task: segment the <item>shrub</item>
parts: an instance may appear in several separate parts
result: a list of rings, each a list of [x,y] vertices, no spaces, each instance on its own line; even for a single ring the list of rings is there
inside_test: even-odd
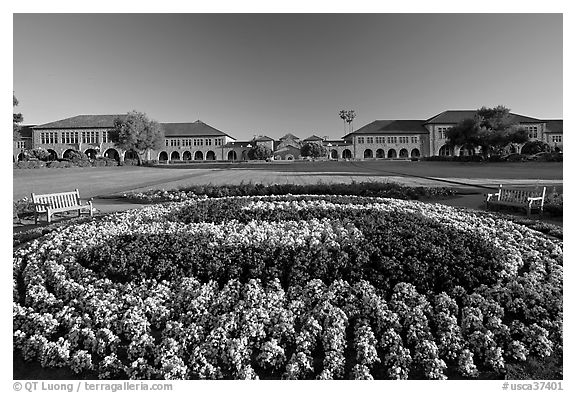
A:
[[[551,151],[551,147],[546,143],[541,141],[528,141],[530,142],[526,142],[522,148],[522,154],[526,154],[529,155],[538,153],[543,152],[549,152]]]
[[[120,162],[119,165],[122,166],[136,166],[139,164],[139,160],[137,159],[125,159],[125,160]]]
[[[21,169],[32,169],[46,167],[46,163],[43,161],[35,160],[31,160],[33,161],[22,161],[14,163],[14,168]]]
[[[71,162],[64,160],[60,161],[51,161],[47,163],[47,167],[52,168],[68,168],[73,166],[73,164]]]
[[[267,146],[265,145],[257,145],[253,147],[248,151],[248,155],[249,159],[254,160],[265,160],[271,157],[272,157],[273,153],[271,149]]]

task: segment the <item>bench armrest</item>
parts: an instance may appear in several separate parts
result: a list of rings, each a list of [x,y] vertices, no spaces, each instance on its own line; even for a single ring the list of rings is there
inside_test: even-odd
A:
[[[489,193],[487,194],[486,195],[486,201],[490,201],[492,199],[490,198],[496,197],[500,194],[498,193]]]
[[[544,200],[544,197],[540,196],[541,197],[528,197],[527,200],[529,201],[533,201]]]

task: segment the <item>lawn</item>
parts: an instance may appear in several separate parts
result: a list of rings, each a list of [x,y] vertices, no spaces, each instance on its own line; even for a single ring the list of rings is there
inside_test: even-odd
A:
[[[33,193],[50,193],[78,188],[82,197],[108,196],[120,194],[127,191],[157,189],[172,189],[197,184],[234,184],[247,183],[280,184],[291,183],[295,184],[342,183],[369,181],[395,182],[406,185],[419,186],[494,187],[501,183],[525,186],[537,184],[562,187],[562,163],[458,163],[436,162],[380,161],[368,161],[364,162],[291,162],[225,164],[227,163],[203,163],[188,165],[149,167],[129,167],[49,168],[13,171],[13,199],[19,199]]]

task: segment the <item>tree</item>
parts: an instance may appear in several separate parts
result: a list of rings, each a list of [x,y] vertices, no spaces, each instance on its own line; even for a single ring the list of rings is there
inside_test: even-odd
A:
[[[149,119],[146,114],[136,111],[132,111],[127,114],[125,118],[116,118],[114,121],[114,129],[110,132],[111,139],[117,147],[121,148],[128,151],[133,150],[137,152],[140,157],[146,152],[148,161],[150,159],[150,151],[162,148],[164,136],[164,131],[158,122]]]
[[[347,113],[346,122],[348,123],[349,127],[349,132],[353,132],[353,120],[355,119],[356,115],[355,111],[353,110],[349,110]]]
[[[516,124],[508,108],[500,105],[494,108],[489,108],[483,107],[476,111],[474,118],[462,120],[459,124],[447,130],[446,136],[448,140],[448,144],[452,146],[460,146],[469,145],[481,148],[483,155],[486,156],[491,152],[496,151],[502,151],[505,147],[511,143],[525,143],[528,139],[527,132]]]
[[[346,132],[346,122],[348,125],[348,132],[352,132],[353,130],[352,123],[354,119],[356,116],[356,114],[354,110],[340,110],[339,113],[340,118],[344,121],[344,132]]]
[[[340,118],[343,120],[344,128],[344,133],[346,133],[346,127],[347,111],[345,110],[340,110],[339,113]]]
[[[327,150],[321,143],[315,142],[305,142],[301,148],[301,156],[306,157],[308,157],[317,158],[326,156],[327,152]]]
[[[13,113],[13,140],[17,140],[21,139],[20,129],[20,125],[23,121],[23,117],[21,113]],[[17,99],[13,93],[13,108],[15,108],[19,103]]]
[[[273,153],[271,149],[267,146],[265,145],[257,145],[253,147],[248,151],[248,158],[252,160],[265,160],[271,157],[272,157]]]

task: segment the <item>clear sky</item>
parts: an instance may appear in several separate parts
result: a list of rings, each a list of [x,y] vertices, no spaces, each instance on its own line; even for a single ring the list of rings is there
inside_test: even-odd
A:
[[[339,109],[356,109],[355,129],[377,119],[425,119],[448,109],[472,109],[503,104],[516,113],[543,119],[562,118],[562,14],[136,14],[14,14],[13,86],[25,124],[41,124],[80,114],[117,114],[136,109],[161,122],[190,122],[199,119],[241,140],[260,133],[277,138],[289,132],[303,138],[314,134],[338,139],[345,134]]]

